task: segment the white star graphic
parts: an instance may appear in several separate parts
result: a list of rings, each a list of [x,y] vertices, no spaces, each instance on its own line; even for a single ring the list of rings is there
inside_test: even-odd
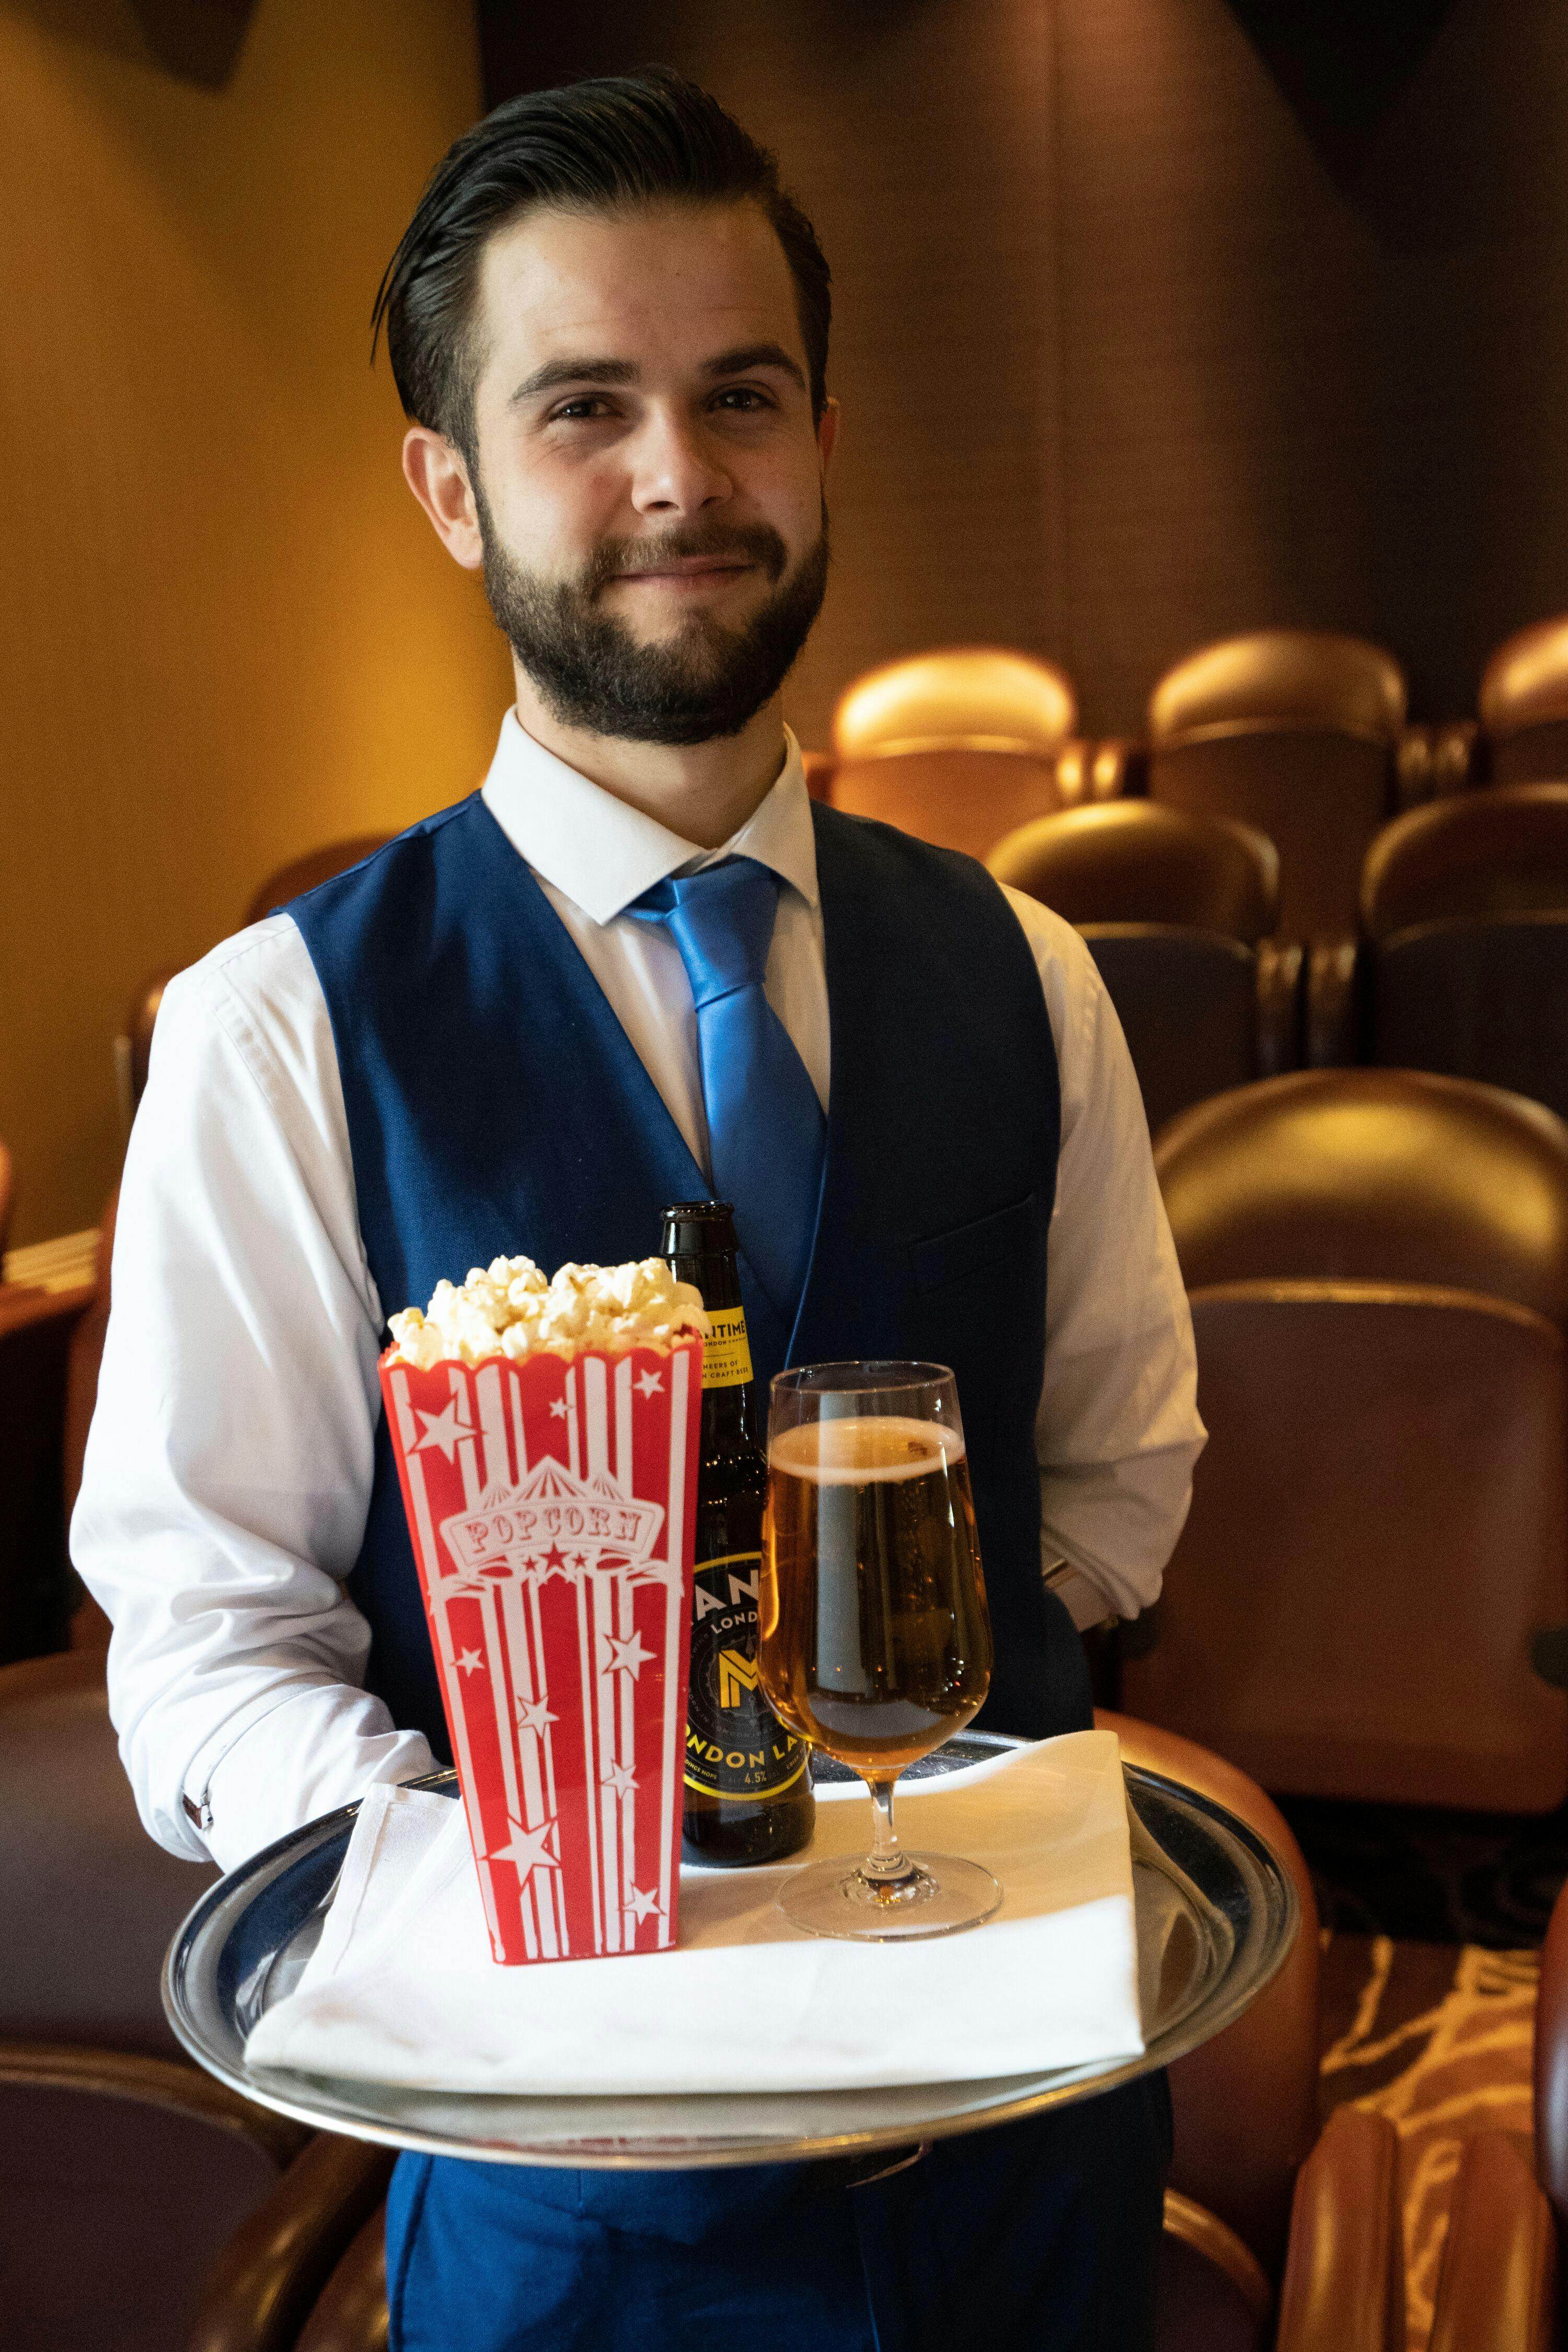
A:
[[[611,1635],[600,1635],[606,1651],[601,1670],[608,1673],[627,1672],[636,1679],[639,1677],[641,1666],[652,1660],[654,1654],[643,1648],[640,1631],[635,1630],[630,1637],[623,1639]]]
[[[626,1764],[616,1763],[608,1766],[602,1776],[603,1783],[619,1796],[623,1797],[636,1790],[638,1785],[634,1769]]]
[[[454,1396],[439,1414],[429,1413],[422,1408],[416,1408],[426,1426],[423,1433],[415,1443],[413,1451],[424,1450],[432,1446],[439,1446],[448,1463],[452,1463],[456,1445],[461,1439],[473,1435],[472,1425],[463,1418],[460,1401]]]
[[[656,1894],[640,1890],[633,1885],[625,1908],[631,1909],[638,1925],[650,1916],[662,1917],[663,1914]]]
[[[546,1698],[542,1696],[535,1700],[519,1698],[515,1704],[519,1729],[530,1731],[542,1736],[546,1727],[559,1720],[558,1717],[549,1711]]]
[[[534,1830],[525,1830],[521,1823],[509,1817],[508,1826],[512,1834],[507,1845],[490,1851],[487,1859],[510,1861],[517,1868],[521,1882],[525,1882],[534,1870],[559,1867],[558,1857],[549,1850],[549,1842],[556,1828],[552,1821]]]
[[[551,1405],[550,1410],[552,1416],[565,1419],[569,1409],[566,1401],[563,1399],[553,1402]]]
[[[654,1393],[662,1391],[662,1376],[649,1370],[646,1370],[633,1383],[646,1400],[651,1397]]]
[[[480,1668],[483,1663],[481,1654],[477,1650],[465,1648],[458,1656],[456,1663],[459,1670],[466,1675]]]

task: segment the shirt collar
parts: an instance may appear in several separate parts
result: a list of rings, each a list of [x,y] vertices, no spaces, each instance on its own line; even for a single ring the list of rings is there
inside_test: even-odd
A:
[[[600,924],[606,924],[656,883],[685,867],[699,868],[729,855],[747,855],[775,872],[815,908],[818,901],[815,835],[800,751],[787,728],[784,768],[758,809],[730,840],[710,852],[626,803],[566,764],[523,730],[513,708],[507,712],[482,796],[511,844],[534,871]]]

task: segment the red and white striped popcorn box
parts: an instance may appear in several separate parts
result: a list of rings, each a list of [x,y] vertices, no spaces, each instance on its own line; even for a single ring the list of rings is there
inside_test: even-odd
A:
[[[414,1367],[387,1353],[380,1374],[494,1957],[500,1963],[627,1954],[672,1947],[677,1934],[683,1762],[701,1386],[701,1340],[692,1336],[668,1349],[647,1347]]]

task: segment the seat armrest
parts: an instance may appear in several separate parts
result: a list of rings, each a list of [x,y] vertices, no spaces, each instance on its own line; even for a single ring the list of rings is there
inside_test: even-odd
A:
[[[395,2159],[394,2151],[321,2133],[296,2158],[271,2194],[236,2233],[207,2288],[195,2325],[185,2340],[184,2352],[289,2352],[340,2260],[384,2200]]]
[[[1545,2352],[1554,2340],[1556,2242],[1552,2210],[1527,2164],[1504,2133],[1479,2132],[1464,2145],[1438,2279],[1429,2352]]]
[[[385,2210],[381,2205],[361,2230],[338,2263],[298,2343],[297,2352],[384,2352],[389,2334],[385,2262]]]
[[[1280,2304],[1277,2352],[1405,2352],[1405,2322],[1397,2135],[1389,2120],[1346,2108],[1335,2112],[1298,2178]]]
[[[1316,1069],[1353,1066],[1358,1060],[1358,946],[1352,939],[1326,939],[1313,941],[1308,954],[1305,1021],[1306,1066]]]
[[[1279,1076],[1302,1066],[1305,955],[1300,942],[1264,938],[1256,948],[1258,1017],[1258,1077],[1264,1078]]]

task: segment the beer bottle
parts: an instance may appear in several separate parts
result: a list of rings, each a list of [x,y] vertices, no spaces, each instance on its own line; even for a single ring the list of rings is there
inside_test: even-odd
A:
[[[684,1858],[712,1866],[775,1862],[806,1843],[816,1810],[805,1746],[776,1722],[757,1684],[758,1585],[768,1464],[757,1433],[750,1355],[736,1262],[737,1245],[731,1204],[713,1201],[676,1204],[665,1212],[662,1253],[677,1276],[700,1289],[711,1327],[705,1349],[682,1835]]]

